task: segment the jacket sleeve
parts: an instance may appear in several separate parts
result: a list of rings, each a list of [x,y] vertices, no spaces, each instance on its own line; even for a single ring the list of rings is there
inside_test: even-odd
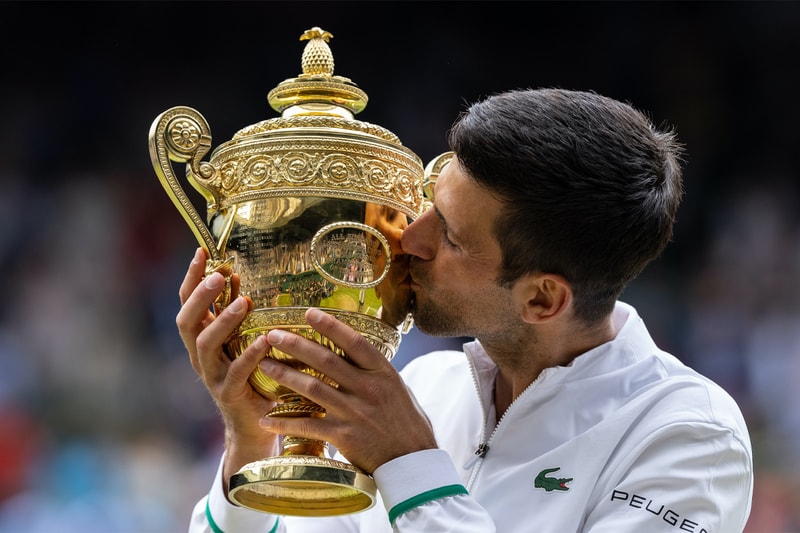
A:
[[[608,489],[588,513],[583,532],[590,533],[649,531],[653,533],[683,531],[702,533],[743,531],[750,511],[753,487],[752,456],[748,443],[742,441],[737,433],[713,423],[701,422],[667,424],[641,440],[637,446],[628,452],[629,459],[612,488]]]
[[[278,517],[274,515],[254,511],[231,504],[224,493],[222,475],[223,455],[209,493],[196,504],[192,512],[188,533],[234,533],[241,532],[264,533],[284,533],[285,530]]]
[[[375,478],[393,530],[398,533],[417,533],[421,531],[453,531],[456,526],[459,533],[495,533],[495,527],[488,513],[473,499],[469,496],[447,452],[439,449],[432,449],[409,454],[393,460],[379,467],[374,473]]]

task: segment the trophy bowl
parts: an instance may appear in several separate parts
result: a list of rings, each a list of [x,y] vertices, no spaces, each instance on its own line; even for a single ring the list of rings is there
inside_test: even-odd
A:
[[[389,360],[396,354],[403,333],[411,327],[408,258],[401,253],[399,239],[404,227],[427,207],[423,191],[424,170],[419,157],[387,129],[352,118],[366,107],[367,95],[347,78],[333,75],[333,57],[327,43],[332,35],[315,26],[300,36],[307,41],[301,60],[303,74],[282,82],[268,93],[269,104],[281,115],[245,127],[202,159],[211,149],[210,129],[204,117],[192,107],[178,106],[167,110],[154,119],[149,134],[150,155],[158,179],[209,257],[205,272],[221,271],[227,284],[214,306],[221,311],[239,294],[252,300],[252,308],[224,347],[231,358],[238,357],[257,337],[275,328],[291,331],[326,346],[346,358],[342,350],[307,324],[303,315],[309,307],[319,307],[358,331]],[[371,477],[351,464],[330,458],[325,442],[286,435],[281,455],[265,458],[246,465],[230,479],[229,497],[243,507],[277,514],[307,516],[342,515],[361,511],[373,506],[377,490]],[[255,390],[278,405],[267,415],[287,417],[326,416],[323,408],[255,370],[249,380]],[[173,172],[172,163],[185,163],[186,180],[206,200],[206,218],[202,218]],[[268,355],[334,386],[338,385],[324,375],[273,347]]]

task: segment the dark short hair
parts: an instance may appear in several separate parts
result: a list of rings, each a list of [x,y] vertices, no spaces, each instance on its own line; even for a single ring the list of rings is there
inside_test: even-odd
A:
[[[496,94],[470,106],[458,119],[449,132],[449,144],[466,172],[507,207],[493,228],[503,252],[502,273],[498,282],[507,287],[526,273],[547,272],[564,276],[573,289],[576,315],[589,324],[609,314],[625,286],[661,253],[672,237],[672,228],[683,192],[681,172],[682,147],[671,130],[659,131],[643,113],[620,101],[591,92],[556,89],[524,89]]]

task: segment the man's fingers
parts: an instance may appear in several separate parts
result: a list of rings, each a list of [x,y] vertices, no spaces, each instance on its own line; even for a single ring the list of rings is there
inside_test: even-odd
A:
[[[176,317],[176,323],[184,341],[193,338],[202,330],[208,317],[210,306],[222,290],[225,281],[222,275],[218,273],[213,273],[194,286],[188,297],[184,300],[181,308]]]
[[[260,427],[272,433],[297,437],[327,441],[329,425],[324,418],[319,418],[311,416],[291,417],[271,416],[267,416],[260,419],[259,423]]]
[[[267,338],[269,344],[303,362],[318,372],[335,381],[347,370],[341,367],[351,367],[344,359],[318,343],[298,335],[287,333],[280,330],[273,330],[268,333]],[[334,397],[335,388],[313,375],[299,371],[295,365],[284,364],[270,358],[266,358],[261,361],[260,366],[262,372],[280,384],[292,390],[321,405],[329,406],[338,400]]]
[[[292,356],[337,383],[347,383],[349,389],[366,378],[356,378],[355,374],[359,372],[384,371],[388,368],[393,370],[382,353],[375,347],[360,333],[330,315],[312,307],[306,313],[307,322],[319,333],[327,338],[347,355],[347,359],[332,351],[326,346],[302,336],[277,329],[268,332],[268,341],[270,345]],[[261,370],[280,383],[316,402],[328,405],[332,401],[337,401],[332,388],[321,380],[271,361],[263,361]]]
[[[196,348],[199,364],[205,368],[213,368],[214,363],[218,361],[222,355],[221,350],[226,341],[239,325],[247,312],[248,303],[245,297],[238,297],[196,336]],[[222,377],[224,377],[224,371],[220,370]]]
[[[354,392],[354,388],[370,381],[370,377],[358,374],[385,371],[386,367],[394,371],[379,350],[373,346],[359,333],[326,313],[313,309],[306,313],[310,325],[333,342],[347,354],[348,360],[326,346],[302,336],[277,329],[269,332],[267,338],[270,345],[313,368],[316,372],[337,383],[347,385],[340,385],[339,389]],[[264,359],[260,364],[263,372],[282,385],[329,409],[345,408],[343,402],[347,400],[337,393],[337,389],[310,373],[298,372],[296,365],[286,365],[270,359]]]
[[[192,366],[204,379],[209,384],[225,377],[226,366],[221,364],[221,348],[226,340],[243,319],[248,307],[246,298],[240,297],[231,302],[229,306],[215,318],[210,311],[211,306],[224,287],[225,280],[221,273],[212,273],[196,286],[184,303],[176,317],[176,323],[181,337],[189,353]]]
[[[265,336],[261,335],[254,340],[228,367],[225,379],[229,381],[231,385],[231,390],[241,390],[241,386],[247,382],[252,374],[258,367],[258,362],[266,356],[270,348]]]
[[[365,369],[380,369],[386,361],[385,357],[360,333],[332,316],[316,308],[311,308],[306,311],[306,320],[315,330],[329,339],[347,355],[355,366]]]
[[[179,296],[181,305],[185,304],[195,289],[202,279],[205,273],[205,266],[206,254],[203,248],[198,247],[192,260],[182,283],[179,289]]]

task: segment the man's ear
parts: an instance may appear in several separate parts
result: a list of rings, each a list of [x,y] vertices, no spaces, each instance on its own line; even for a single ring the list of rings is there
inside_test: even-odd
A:
[[[563,315],[571,305],[573,295],[571,287],[564,277],[555,274],[539,273],[524,276],[517,281],[512,289],[512,297],[516,308],[521,310],[520,315],[523,321],[530,324],[538,324],[555,319]]]

